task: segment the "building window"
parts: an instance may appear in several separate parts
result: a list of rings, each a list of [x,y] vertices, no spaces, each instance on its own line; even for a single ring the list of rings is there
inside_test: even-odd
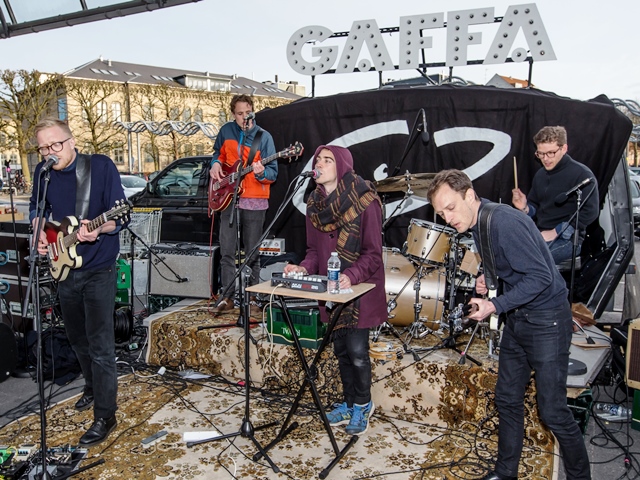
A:
[[[220,125],[221,125],[227,122],[227,118],[226,113],[224,110],[220,109],[218,114],[219,120]]]
[[[170,110],[170,120],[175,121],[179,120],[179,109],[176,107],[172,107]]]
[[[10,163],[13,164],[17,164],[18,162],[18,157],[16,153],[11,153],[10,158]]]
[[[191,109],[189,108],[185,108],[182,115],[183,122],[185,122],[186,123],[191,121]]]
[[[199,108],[195,110],[194,115],[194,121],[197,122],[203,122],[203,110]]]
[[[0,146],[5,146],[7,142],[7,137],[5,133],[0,133]]]
[[[57,103],[58,109],[58,119],[63,120],[67,120],[68,117],[67,102],[66,98],[60,98]]]
[[[183,145],[183,154],[185,157],[192,156],[193,154],[193,147],[191,143],[187,143]]]
[[[124,162],[124,150],[122,147],[118,147],[113,149],[112,158],[115,163],[123,164]]]
[[[108,118],[107,111],[107,103],[103,101],[99,101],[96,106],[97,112],[97,118],[98,122],[102,123],[106,123]]]
[[[121,105],[119,102],[115,102],[113,103],[112,104],[112,119],[115,123],[116,122],[122,121],[122,112]]]
[[[196,155],[201,156],[203,156],[205,153],[204,145],[199,143],[200,144],[196,144]]]
[[[142,114],[143,120],[148,121],[153,121],[154,119],[154,109],[152,104],[147,104],[142,106]]]

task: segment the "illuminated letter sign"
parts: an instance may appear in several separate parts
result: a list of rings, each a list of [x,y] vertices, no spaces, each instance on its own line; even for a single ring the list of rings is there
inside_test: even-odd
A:
[[[379,71],[414,69],[420,66],[420,51],[433,48],[433,36],[422,36],[424,30],[444,27],[444,12],[400,17],[400,26],[393,30],[399,32],[398,66],[394,65],[376,21],[372,19],[353,22],[350,32],[336,36],[346,36],[346,41],[336,65],[340,49],[338,45],[323,45],[335,33],[323,26],[310,26],[299,29],[291,36],[287,45],[287,58],[290,65],[296,72],[306,75],[317,75],[325,73],[334,68],[336,73],[345,73],[374,70]],[[509,6],[501,21],[498,30],[482,64],[503,64],[510,59],[516,62],[525,60],[529,54],[534,61],[547,61],[557,59],[537,8],[535,4]],[[482,44],[482,33],[472,30],[471,25],[496,23],[493,7],[448,12],[446,31],[446,67],[468,65],[468,46]],[[523,32],[528,48],[519,47],[512,50],[518,31]],[[311,54],[316,60],[309,61],[303,57],[303,47],[312,41]],[[359,58],[365,45],[371,59]]]

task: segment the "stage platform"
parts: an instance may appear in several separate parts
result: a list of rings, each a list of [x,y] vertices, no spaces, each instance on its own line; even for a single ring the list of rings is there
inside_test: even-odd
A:
[[[493,450],[497,436],[497,414],[494,403],[497,361],[488,357],[487,338],[476,338],[468,353],[482,364],[476,365],[468,360],[460,365],[460,354],[451,349],[439,348],[442,338],[449,334],[446,329],[443,333],[432,333],[421,339],[412,340],[411,345],[420,349],[416,359],[411,353],[390,361],[373,360],[372,396],[378,412],[396,419],[481,435]],[[221,324],[234,325],[238,311],[216,318],[208,310],[206,302],[188,300],[175,305],[170,312],[159,312],[149,319],[149,342],[147,360],[149,364],[177,369],[190,369],[222,375],[232,381],[244,379],[244,346],[243,329],[233,326],[215,328]],[[304,377],[292,347],[273,343],[262,324],[251,327],[251,385],[284,395],[294,394]],[[534,399],[536,388],[532,379],[526,398],[526,451],[538,453],[523,456],[520,472],[521,478],[551,478],[554,460],[554,438],[539,421]],[[583,348],[577,345],[585,343],[583,334],[575,334],[572,355],[588,365],[587,374],[569,380],[573,395],[578,395],[596,376],[609,351],[607,344],[599,348]],[[316,384],[325,406],[341,399],[337,365],[330,348],[323,355]],[[458,339],[464,346],[470,336],[463,334]],[[310,360],[316,350],[304,350]],[[384,335],[379,341],[393,340]],[[594,333],[597,343],[604,342]],[[304,401],[312,402],[308,394]],[[490,450],[489,455],[497,453]]]

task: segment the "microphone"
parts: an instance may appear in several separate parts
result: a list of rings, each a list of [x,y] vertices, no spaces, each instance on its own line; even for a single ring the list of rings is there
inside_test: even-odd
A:
[[[311,178],[316,179],[320,177],[322,173],[318,170],[316,169],[312,169],[314,170],[307,171],[300,174],[301,179],[302,178]]]
[[[556,204],[560,204],[565,202],[568,198],[568,197],[574,193],[578,190],[592,182],[594,178],[588,177],[572,188],[566,192],[560,194],[556,196],[555,201]]]
[[[421,140],[424,145],[428,144],[430,140],[429,131],[428,133],[427,128],[426,113],[423,107],[422,109],[421,107],[420,112],[422,115],[422,123],[423,124],[419,125],[419,130],[421,130]]]
[[[245,117],[244,121],[246,125],[249,121],[256,119],[255,118],[255,114],[254,112],[251,112]]]
[[[43,167],[42,167],[41,171],[47,172],[55,165],[59,163],[59,160],[57,156],[53,155],[49,155],[47,160]]]

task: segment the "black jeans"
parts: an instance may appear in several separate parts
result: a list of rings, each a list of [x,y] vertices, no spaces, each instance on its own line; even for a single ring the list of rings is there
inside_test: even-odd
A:
[[[79,361],[85,381],[85,391],[92,391],[94,395],[94,418],[108,418],[113,416],[117,409],[117,375],[115,355],[114,313],[116,289],[116,269],[115,265],[107,269],[95,271],[71,270],[67,278],[59,283],[58,290],[66,333]]]
[[[224,297],[231,298],[235,292],[235,284],[229,287],[236,273],[236,243],[237,237],[235,212],[230,206],[221,212],[219,236],[220,240],[222,293],[227,289]],[[262,234],[266,210],[247,210],[239,209],[240,219],[241,235],[245,253],[247,253],[256,245]],[[257,248],[248,265],[252,271],[252,277],[249,282],[249,286],[259,283],[260,275],[259,252]],[[234,220],[230,228],[229,219],[233,212]]]
[[[537,404],[541,420],[553,433],[557,439],[564,462],[567,479],[591,479],[588,455],[581,432],[567,404],[566,384],[572,327],[570,307],[568,303],[558,309],[530,311],[518,310],[510,314],[505,325],[500,345],[498,379],[496,389],[496,403],[499,414],[499,432],[498,455],[495,472],[503,476],[517,476],[519,462],[523,445],[524,423],[524,394],[533,369],[535,375]]]
[[[369,328],[362,329],[352,329],[345,335],[337,336],[334,340],[334,352],[338,360],[341,379],[343,387],[344,400],[350,408],[355,404],[363,405],[369,403],[371,399],[371,364],[369,354]]]

